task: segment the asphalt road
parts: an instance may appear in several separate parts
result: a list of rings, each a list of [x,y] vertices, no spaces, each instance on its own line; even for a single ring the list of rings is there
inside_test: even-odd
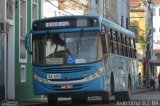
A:
[[[73,103],[69,100],[71,99],[66,99],[66,101],[61,101],[61,99],[57,105],[58,106],[160,106],[160,91],[158,90],[154,90],[156,91],[151,91],[143,93],[137,94],[132,95],[131,101],[125,102],[127,101],[114,101],[114,97],[109,98],[111,99],[110,104],[102,104],[101,99],[100,97],[93,97],[89,98],[89,100],[87,104],[71,104]],[[47,102],[43,102],[45,103],[18,103],[18,105],[13,105],[15,104],[9,105],[7,106],[48,106]]]

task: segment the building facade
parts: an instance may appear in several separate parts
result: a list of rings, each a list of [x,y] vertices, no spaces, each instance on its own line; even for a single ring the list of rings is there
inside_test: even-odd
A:
[[[144,76],[143,65],[143,57],[145,57],[146,40],[146,20],[145,15],[146,17],[145,5],[142,0],[131,0],[130,13],[130,20],[131,30],[135,33],[136,37],[136,44],[137,50],[137,54],[139,61],[139,74],[140,72],[142,76]]]
[[[32,75],[31,60],[31,56],[27,54],[26,50],[25,49],[25,36],[27,32],[31,30],[31,26],[32,21],[36,19],[41,17],[41,0],[0,0],[0,15],[0,26],[1,26],[0,39],[3,43],[0,43],[0,63],[1,73],[2,73],[0,77],[0,99],[3,100],[9,99],[16,100],[34,97],[32,83]]]
[[[158,75],[160,72],[160,24],[157,22],[160,22],[160,0],[153,0],[154,3],[153,8],[153,54],[155,55],[156,59],[155,58],[157,67],[155,69],[155,76],[159,76]]]
[[[72,15],[85,15],[89,14],[88,11],[88,0],[80,0],[82,1],[76,0],[49,0],[51,1],[42,0],[43,2],[43,16],[44,18],[51,17],[59,16]]]
[[[45,0],[43,0],[43,17],[52,17],[56,16],[71,15],[94,15],[103,17],[124,27],[128,29],[130,29],[130,0],[80,0],[82,1],[76,0],[50,0],[50,2],[48,2]]]

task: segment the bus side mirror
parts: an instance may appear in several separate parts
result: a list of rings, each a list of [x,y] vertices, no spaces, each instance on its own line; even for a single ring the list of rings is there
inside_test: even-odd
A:
[[[30,36],[32,32],[32,31],[28,33],[27,32],[25,39],[25,48],[30,55],[32,55],[31,46],[31,41],[30,43],[31,36]]]

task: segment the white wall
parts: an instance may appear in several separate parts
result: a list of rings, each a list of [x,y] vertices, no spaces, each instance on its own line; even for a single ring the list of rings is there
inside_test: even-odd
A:
[[[84,14],[84,10],[80,10],[69,8],[68,8],[63,11],[64,10],[60,10],[56,7],[58,7],[58,1],[56,0],[50,1],[53,3],[51,4],[49,3],[44,0],[43,2],[43,6],[42,9],[43,7],[42,12],[43,10],[42,14],[44,14],[41,16],[45,18],[50,17],[60,16],[69,15],[73,15],[71,14],[76,15],[83,15]],[[51,5],[53,4],[56,6]]]
[[[7,0],[0,0],[0,22],[4,23],[8,22],[9,24],[9,31],[8,33],[4,33],[5,37],[4,41],[6,42],[4,43],[5,49],[5,54],[4,59],[5,57],[5,70],[3,70],[5,74],[4,75],[5,79],[4,77],[5,89],[5,95],[6,99],[13,99],[14,101],[15,97],[15,73],[14,75],[15,71],[15,67],[14,69],[15,63],[14,59],[15,55],[14,56],[15,48],[15,42],[14,27],[15,29],[14,22],[14,15],[12,20],[7,19],[6,11],[7,7]],[[10,5],[13,6],[13,14],[15,9],[14,10],[14,5]],[[15,4],[14,1],[15,0],[13,0],[13,4]]]
[[[159,11],[160,5],[157,5],[153,8],[156,8],[156,16],[153,16],[153,28],[157,29],[155,30],[157,31],[153,32],[153,41],[154,39],[157,43],[158,40],[160,40],[160,34],[159,30],[160,26],[160,22],[159,24],[160,20]],[[153,49],[160,49],[160,44],[153,44]]]
[[[0,0],[0,21],[5,19],[5,8],[4,5],[5,7],[4,3],[5,5],[5,0]]]
[[[42,15],[43,13],[42,17],[53,17],[58,15],[58,8],[55,7],[56,6],[58,7],[58,1],[54,0],[56,1],[51,1],[55,6],[54,6],[49,3],[44,1],[43,3],[43,7],[42,7],[43,9],[42,12],[43,10]]]
[[[123,16],[123,27],[127,28],[126,27],[126,19],[127,17],[129,22],[130,18],[129,20],[130,15],[129,12],[130,14],[130,6],[128,4],[128,0],[117,0],[117,10],[118,18],[118,22],[121,26],[121,16]]]

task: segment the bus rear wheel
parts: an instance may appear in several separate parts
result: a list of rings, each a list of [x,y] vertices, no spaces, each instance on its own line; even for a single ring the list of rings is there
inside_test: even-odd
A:
[[[128,84],[128,91],[119,92],[115,92],[115,100],[118,101],[129,101],[131,98],[131,81],[129,79]]]
[[[57,104],[58,100],[58,98],[52,95],[47,95],[48,101],[48,106],[55,106]]]

